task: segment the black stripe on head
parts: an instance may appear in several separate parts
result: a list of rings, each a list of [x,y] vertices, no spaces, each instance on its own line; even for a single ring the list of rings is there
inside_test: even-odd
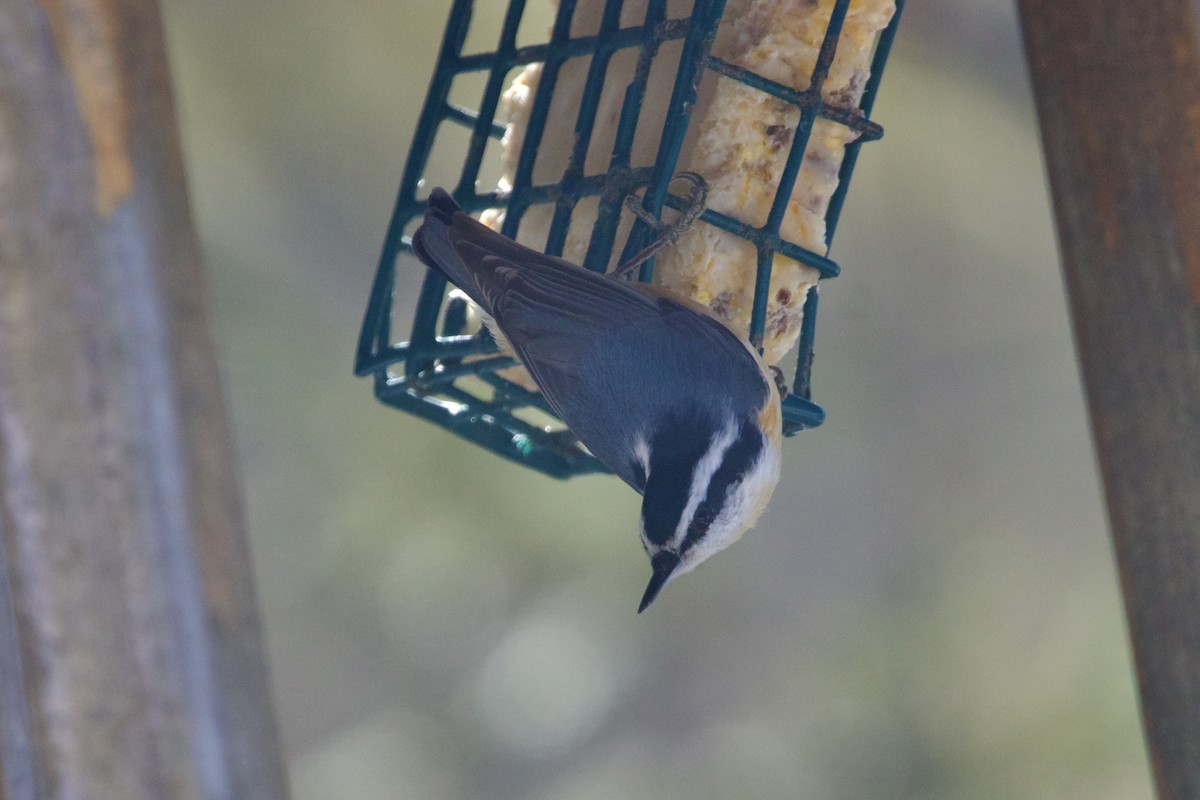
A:
[[[732,489],[745,478],[764,448],[764,439],[761,430],[751,420],[743,420],[739,428],[737,437],[724,455],[721,463],[710,481],[706,495],[695,511],[680,551],[685,551],[705,536],[709,527],[720,513]]]
[[[688,500],[695,467],[708,451],[718,430],[718,421],[712,416],[695,408],[684,412],[669,414],[659,422],[649,446],[650,457],[649,474],[646,481],[642,509],[643,530],[648,541],[660,547],[666,545],[674,535]]]

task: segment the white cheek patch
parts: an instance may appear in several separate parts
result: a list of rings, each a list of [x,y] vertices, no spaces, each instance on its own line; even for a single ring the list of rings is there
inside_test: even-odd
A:
[[[644,435],[639,435],[635,441],[633,450],[634,456],[637,461],[642,467],[648,481],[650,470],[650,454],[649,447]]]
[[[736,485],[705,536],[683,554],[682,562],[676,570],[675,575],[689,572],[705,560],[739,539],[743,533],[755,523],[766,505],[778,480],[780,472],[779,448],[767,447],[756,460],[741,482]]]
[[[635,460],[642,467],[645,479],[648,483],[650,472],[650,456],[649,447],[644,435],[639,434],[634,443],[633,452]],[[653,552],[651,545],[645,531],[645,521],[643,516],[639,514],[639,534],[644,548],[648,553]]]
[[[678,552],[681,547],[689,527],[697,509],[706,496],[713,476],[721,465],[725,453],[733,444],[737,435],[738,428],[735,418],[728,416],[724,427],[713,440],[705,454],[698,462],[693,472],[688,499],[670,544],[672,548]]]

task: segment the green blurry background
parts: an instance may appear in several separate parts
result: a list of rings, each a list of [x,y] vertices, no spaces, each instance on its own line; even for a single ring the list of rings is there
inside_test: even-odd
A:
[[[561,483],[521,469],[373,401],[370,384],[350,375],[358,323],[447,10],[442,2],[165,0],[165,13],[196,215],[208,266],[215,330],[239,446],[275,696],[297,800],[400,798],[1082,798],[1150,798],[1123,621],[1066,314],[1032,108],[1013,11],[1007,0],[926,0],[908,9],[875,112],[888,134],[863,150],[833,252],[845,273],[824,286],[814,390],[829,422],[786,443],[783,483],[762,523],[737,546],[670,588],[645,616],[634,613],[649,570],[637,538],[638,497],[613,478],[592,477]],[[497,18],[499,1],[481,3],[480,17]]]

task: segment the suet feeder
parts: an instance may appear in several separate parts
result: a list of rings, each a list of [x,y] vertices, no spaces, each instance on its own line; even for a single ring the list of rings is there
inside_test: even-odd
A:
[[[881,138],[883,129],[869,117],[904,3],[896,0],[894,14],[875,40],[868,77],[856,108],[831,104],[820,91],[831,67],[851,0],[834,1],[808,86],[799,90],[713,55],[712,46],[726,8],[726,0],[696,0],[688,16],[670,18],[665,0],[650,0],[640,24],[621,26],[622,0],[605,1],[598,33],[581,37],[570,34],[578,0],[560,0],[548,42],[529,46],[516,45],[526,3],[516,0],[509,2],[494,52],[464,53],[474,1],[455,0],[415,134],[382,250],[357,349],[356,375],[373,377],[376,397],[383,403],[423,417],[505,457],[558,478],[607,470],[560,425],[541,395],[501,374],[516,363],[500,353],[486,329],[469,332],[466,300],[447,296],[445,279],[431,271],[426,274],[407,341],[395,341],[392,330],[397,258],[412,251],[409,235],[423,212],[429,187],[422,184],[436,140],[451,125],[470,131],[453,195],[465,211],[503,210],[502,234],[515,238],[526,210],[545,203],[555,208],[544,251],[561,256],[572,214],[581,198],[599,198],[583,266],[605,272],[616,249],[618,222],[626,199],[641,191],[641,206],[652,218],[661,218],[664,207],[685,211],[688,198],[669,191],[690,126],[700,83],[708,71],[753,88],[799,114],[765,224],[753,225],[707,207],[698,220],[750,243],[757,255],[748,333],[750,342],[762,349],[774,257],[778,254],[815,269],[822,280],[838,275],[838,265],[823,254],[781,237],[781,224],[804,160],[815,121],[824,118],[855,132],[844,154],[824,217],[824,244],[831,242],[861,144]],[[533,63],[542,64],[510,192],[476,190],[489,141],[503,138],[506,129],[495,120],[510,71]],[[566,170],[551,183],[535,182],[533,165],[547,125],[556,75],[566,62],[590,58],[575,121],[573,147]],[[584,164],[607,67],[615,53],[628,50],[637,54],[636,70],[624,92],[607,170],[587,175]],[[810,382],[818,295],[815,283],[804,299],[792,388],[783,403],[784,433],[790,435],[822,424],[825,411],[811,400]],[[650,73],[665,44],[678,42],[678,63],[652,166],[631,166],[630,153],[638,128]],[[451,86],[466,73],[486,73],[486,84],[476,110],[450,103]],[[624,263],[653,239],[657,232],[641,218],[634,220],[617,263]],[[650,282],[654,273],[653,257],[641,266],[638,279]]]

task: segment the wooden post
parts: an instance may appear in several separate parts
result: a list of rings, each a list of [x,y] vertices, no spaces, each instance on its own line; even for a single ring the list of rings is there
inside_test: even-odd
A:
[[[154,0],[3,0],[0,4],[0,799],[113,800],[285,798],[286,788],[268,698],[238,484],[207,323],[201,267],[190,217],[159,13]]]
[[[1154,775],[1163,800],[1192,800],[1200,796],[1200,6],[1193,0],[1130,3],[1125,0],[1019,0],[1059,233],[1064,270],[1126,606]]]

